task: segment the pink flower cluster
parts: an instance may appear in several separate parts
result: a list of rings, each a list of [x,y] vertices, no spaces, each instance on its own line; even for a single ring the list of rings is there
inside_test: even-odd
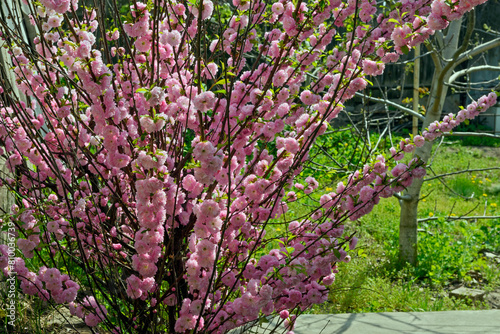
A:
[[[85,324],[90,327],[95,327],[105,319],[108,312],[106,308],[102,305],[97,302],[94,297],[90,296],[91,297],[85,297],[82,303],[70,302],[69,307],[70,313],[74,316],[80,317],[85,320]]]
[[[20,281],[20,287],[25,294],[38,296],[43,299],[48,301],[52,298],[57,304],[67,304],[75,301],[80,286],[75,282],[66,274],[61,274],[57,268],[47,268],[43,265],[37,274],[28,270],[23,259],[16,257],[13,264],[7,261],[8,255],[3,247],[0,256],[0,262],[1,268],[4,274],[15,273]]]
[[[449,132],[460,124],[466,120],[472,119],[476,117],[481,113],[485,111],[489,108],[493,106],[497,103],[497,97],[495,93],[491,92],[486,96],[482,96],[477,102],[475,101],[473,102],[465,108],[459,111],[456,116],[452,114],[445,116],[442,122],[435,122],[429,125],[426,131],[422,134],[425,139],[431,141],[438,137],[442,135],[442,133]]]
[[[69,10],[71,5],[73,5],[73,7],[76,7],[78,3],[78,0],[40,0],[41,4],[47,8],[47,9],[52,10],[60,14],[63,14]]]
[[[487,1],[485,0],[461,0],[449,2],[442,0],[433,1],[431,8],[431,13],[428,17],[428,24],[429,28],[436,30],[441,30],[447,27],[449,21],[455,20],[459,18],[471,10],[475,7]]]
[[[154,278],[150,277],[141,280],[141,279],[134,275],[131,276],[126,279],[127,283],[127,295],[133,299],[142,298],[144,301],[147,297],[147,292],[152,290],[155,286],[155,282]]]
[[[211,142],[207,141],[203,142],[198,142],[194,141],[193,157],[200,162],[200,167],[195,168],[194,175],[197,181],[198,182],[205,185],[209,185],[211,183],[215,180],[215,176],[220,170],[223,164],[222,155],[220,153],[217,155],[216,149]]]

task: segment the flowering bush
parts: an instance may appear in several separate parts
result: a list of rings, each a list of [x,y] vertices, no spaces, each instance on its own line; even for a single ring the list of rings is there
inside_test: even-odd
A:
[[[100,324],[116,333],[177,332],[223,333],[267,315],[278,315],[291,331],[297,314],[327,299],[327,287],[335,278],[337,261],[350,261],[346,251],[356,246],[356,237],[343,235],[345,221],[366,215],[382,197],[390,197],[426,173],[417,157],[407,165],[394,161],[496,103],[496,94],[487,95],[460,112],[432,125],[422,136],[404,140],[386,156],[379,155],[338,185],[336,191],[322,194],[318,206],[304,219],[288,223],[285,232],[269,238],[270,222],[288,213],[288,203],[316,190],[319,182],[309,176],[304,183],[294,183],[313,143],[342,110],[344,103],[369,84],[366,76],[383,74],[385,63],[397,61],[402,54],[483,1],[405,1],[378,7],[374,1],[281,1],[269,4],[259,0],[233,0],[232,4],[209,1],[163,1],[133,2],[126,17],[120,15],[116,1],[89,9],[74,0],[24,1],[37,34],[32,47],[4,23],[0,31],[12,56],[17,87],[24,99],[3,81],[0,134],[0,152],[13,176],[2,176],[3,185],[16,193],[17,205],[12,206],[9,219],[17,226],[18,258],[9,265],[7,246],[0,246],[2,274],[17,273],[23,293],[69,306],[71,313],[84,319],[88,327]]]

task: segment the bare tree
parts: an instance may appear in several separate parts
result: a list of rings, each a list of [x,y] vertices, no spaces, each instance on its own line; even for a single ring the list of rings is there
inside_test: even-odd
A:
[[[421,128],[422,132],[432,123],[441,119],[449,88],[452,87],[460,92],[464,92],[469,96],[470,91],[482,84],[481,90],[484,90],[484,83],[470,83],[470,74],[482,71],[500,71],[500,67],[487,64],[475,64],[464,69],[456,69],[459,65],[475,57],[483,55],[490,50],[500,46],[500,38],[498,34],[492,39],[475,45],[471,42],[475,28],[475,12],[471,12],[467,18],[451,22],[448,28],[442,32],[437,32],[433,39],[426,42],[427,52],[420,57],[430,56],[434,67],[434,72],[427,102],[425,116],[418,113],[399,102],[395,102],[388,99],[385,93],[382,98],[371,97],[367,94],[358,93],[359,97],[372,102],[385,104],[386,108],[391,107],[419,119],[422,123]],[[417,265],[417,230],[418,218],[417,214],[422,185],[425,179],[417,179],[404,193],[395,195],[400,201],[399,259],[402,263],[407,262],[413,265]],[[433,142],[426,142],[424,146],[416,149],[414,155],[419,157],[427,164],[430,160]],[[491,134],[464,133],[460,132],[452,135],[479,135],[491,137],[499,137]],[[465,30],[461,28],[465,20],[466,26]],[[460,39],[460,32],[464,30],[464,35]],[[497,80],[488,84],[498,84]],[[389,118],[389,122],[393,119],[394,114]],[[458,81],[465,77],[465,82]]]
[[[473,57],[481,54],[493,48],[500,46],[500,37],[472,48],[468,48],[475,25],[475,13],[471,12],[467,19],[467,28],[462,43],[459,43],[461,20],[452,22],[445,35],[438,33],[433,43],[427,43],[435,68],[426,114],[422,127],[422,131],[435,121],[441,118],[445,101],[450,84],[454,83],[459,78],[469,73],[486,70],[500,70],[500,67],[484,66],[478,66],[459,71],[455,71],[458,65]],[[399,260],[416,266],[417,260],[417,211],[422,185],[425,179],[418,179],[409,187],[401,198],[400,228],[399,237]],[[432,148],[432,143],[427,143],[415,151],[415,156],[419,156],[426,164],[430,159]]]

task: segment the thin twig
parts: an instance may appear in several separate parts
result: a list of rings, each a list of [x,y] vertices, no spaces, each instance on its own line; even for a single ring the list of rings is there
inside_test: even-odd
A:
[[[455,136],[474,137],[485,137],[496,138],[500,138],[500,136],[491,133],[477,132],[455,132],[451,133],[445,133],[442,135],[447,136]]]
[[[499,170],[500,168],[500,167],[488,167],[490,168],[471,169],[464,170],[453,172],[438,175],[428,178],[424,179],[424,182],[430,181],[435,179],[452,175],[454,175],[471,172],[475,172],[493,170]]]
[[[356,92],[355,95],[366,99],[375,102],[383,103],[398,109],[404,112],[420,119],[420,120],[424,120],[425,118],[424,116],[418,113],[417,113],[411,109],[405,107],[386,99],[382,99],[376,98],[363,94],[359,92]]]
[[[499,219],[500,217],[500,216],[448,216],[446,217],[432,217],[420,219],[418,219],[418,222],[423,222],[427,221],[438,220],[443,218],[447,220],[461,220],[480,219]]]
[[[470,200],[474,197],[474,193],[472,193],[472,195],[470,197],[464,196],[460,194],[454,190],[449,186],[440,178],[438,178],[438,181],[442,183],[446,188],[454,194],[460,197],[465,200]],[[429,165],[428,168],[430,170],[436,175],[436,174]]]

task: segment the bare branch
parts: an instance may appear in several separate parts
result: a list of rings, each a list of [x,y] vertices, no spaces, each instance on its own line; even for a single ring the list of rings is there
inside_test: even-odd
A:
[[[465,200],[470,200],[473,198],[475,194],[473,192],[472,195],[468,197],[464,196],[456,191],[446,184],[442,178],[438,177],[438,181],[446,188],[454,194],[459,197]],[[436,176],[436,174],[429,165],[427,168],[430,169]]]
[[[448,83],[452,83],[460,77],[467,75],[470,73],[481,71],[500,71],[500,66],[480,65],[482,66],[476,66],[461,70],[453,74],[448,81]]]
[[[447,176],[454,175],[471,172],[487,171],[492,170],[496,170],[500,169],[500,167],[489,167],[491,168],[472,169],[463,170],[459,171],[442,174],[438,175],[428,178],[424,179],[424,182],[430,181],[435,179],[438,178]]]
[[[383,103],[396,108],[402,111],[420,119],[420,120],[424,120],[425,118],[424,116],[420,114],[415,112],[411,109],[400,105],[391,101],[384,99],[376,98],[363,94],[359,92],[356,92],[355,95],[366,99],[375,102]]]
[[[485,137],[496,138],[500,138],[500,136],[491,133],[477,132],[455,132],[451,133],[445,133],[442,135],[447,136],[455,136],[474,137]]]
[[[418,219],[418,223],[423,222],[441,219],[442,218],[449,220],[457,220],[480,219],[496,219],[500,218],[500,216],[449,216],[445,217],[432,217],[420,219]]]
[[[442,69],[442,65],[440,59],[438,55],[439,53],[435,47],[433,43],[431,43],[428,41],[427,40],[424,44],[429,52],[428,52],[430,55],[435,67],[435,72],[440,72]]]
[[[427,164],[427,168],[431,168],[432,165],[434,160],[438,153],[440,148],[444,141],[444,137],[441,137],[441,140],[440,140],[438,145],[433,154],[430,158],[429,162]]]
[[[410,200],[413,198],[409,195],[401,195],[398,193],[394,193],[393,196],[400,200]]]
[[[492,88],[475,88],[465,89],[464,87],[456,86],[458,85],[454,85],[444,84],[450,87],[452,87],[456,89],[456,93],[469,93],[474,91],[475,92],[491,92],[492,90]]]
[[[424,229],[417,229],[417,232],[421,232],[426,233],[432,236],[433,236],[435,235],[431,232]]]
[[[490,84],[495,83],[499,81],[498,78],[494,78],[494,79],[482,81],[468,82],[464,82],[456,81],[454,84],[446,83],[446,85],[451,86],[458,87],[461,89],[469,88],[471,86],[485,86]],[[487,89],[491,91],[491,88]],[[459,87],[462,86],[464,87]]]
[[[400,61],[392,63],[385,64],[387,65],[385,66],[390,65],[395,65],[393,66],[399,65],[403,65],[414,62],[417,59],[421,59],[429,55],[431,55],[432,51],[429,51],[417,57],[413,57],[413,58]]]
[[[485,52],[489,50],[500,46],[500,37],[475,47],[468,51],[463,53],[459,56],[455,62],[455,66],[473,57]]]

